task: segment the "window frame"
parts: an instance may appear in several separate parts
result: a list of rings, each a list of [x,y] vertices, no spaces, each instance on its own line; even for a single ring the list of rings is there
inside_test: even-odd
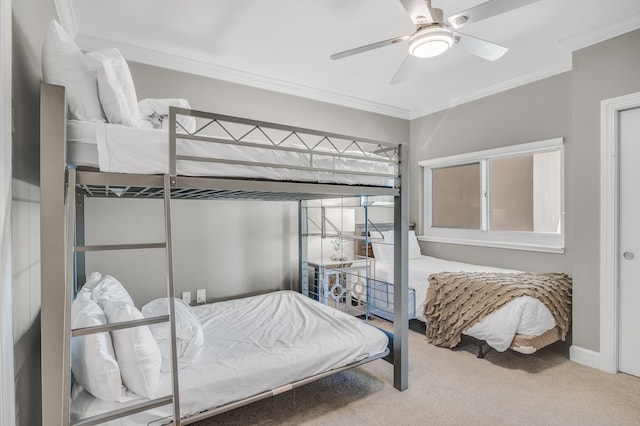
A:
[[[421,193],[421,213],[424,235],[418,238],[423,241],[535,251],[554,253],[564,253],[565,247],[565,183],[564,138],[560,137],[545,140],[474,152],[421,161],[417,164],[421,167],[423,186]],[[492,159],[547,152],[560,151],[560,233],[519,231],[492,231],[488,229],[488,161]],[[437,168],[458,166],[480,162],[481,184],[481,230],[453,228],[440,228],[432,226],[432,170]]]

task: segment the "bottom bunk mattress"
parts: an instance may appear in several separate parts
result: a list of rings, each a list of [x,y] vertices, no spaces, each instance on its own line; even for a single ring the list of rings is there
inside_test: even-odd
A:
[[[193,307],[193,311],[201,323],[204,337],[204,346],[200,356],[194,362],[179,370],[180,404],[182,418],[191,415],[283,386],[296,381],[386,353],[389,339],[385,333],[359,319],[321,304],[293,291],[280,291],[272,293]],[[137,398],[130,391],[123,392],[122,403],[99,400],[80,388],[72,397],[72,419],[84,418],[120,408]],[[120,419],[109,424],[161,424],[170,420],[173,406],[167,405]],[[171,394],[171,372],[162,372],[156,398]]]
[[[463,331],[463,334],[486,341],[488,345],[499,351],[504,351],[510,348],[523,353],[531,353],[543,346],[519,345],[514,345],[514,338],[519,335],[528,336],[539,336],[556,327],[556,321],[550,310],[538,299],[528,296],[521,296],[510,301]],[[409,280],[409,287],[414,291],[416,319],[425,322],[425,306],[429,284],[429,275],[447,272],[511,273],[518,273],[519,271],[465,263],[453,261],[423,255],[408,260]],[[393,282],[393,263],[385,262],[375,262],[375,269],[376,279]],[[547,344],[553,341],[544,340]],[[393,312],[392,305],[389,310]]]

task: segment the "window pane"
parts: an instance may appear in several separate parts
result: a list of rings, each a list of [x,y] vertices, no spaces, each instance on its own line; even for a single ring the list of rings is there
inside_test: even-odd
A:
[[[502,231],[559,232],[561,183],[560,178],[560,151],[533,154],[492,159],[488,161],[489,181],[489,230]]]
[[[561,204],[562,172],[560,151],[553,151],[551,152],[535,154],[534,157],[533,172],[534,178],[533,182],[534,206],[534,232],[544,232],[561,233]]]
[[[480,229],[481,223],[481,188],[480,163],[432,169],[432,226],[469,229]]]

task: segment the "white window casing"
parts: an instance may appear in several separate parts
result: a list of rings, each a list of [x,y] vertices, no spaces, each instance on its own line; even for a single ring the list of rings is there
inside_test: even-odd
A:
[[[565,245],[564,180],[564,138],[555,138],[546,140],[468,153],[440,158],[420,161],[424,184],[422,195],[422,209],[423,235],[419,240],[434,242],[503,248],[556,253],[563,253]],[[488,206],[488,161],[493,159],[530,154],[535,154],[558,151],[560,158],[560,215],[558,232],[502,231],[493,231],[489,229]],[[469,229],[436,227],[432,227],[432,169],[457,166],[480,162],[481,182],[481,229],[477,230]]]

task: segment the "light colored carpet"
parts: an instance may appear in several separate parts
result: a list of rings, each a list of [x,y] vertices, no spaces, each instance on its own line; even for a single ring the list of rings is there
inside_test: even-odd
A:
[[[568,344],[558,342],[531,355],[523,355],[510,351],[501,353],[491,350],[484,359],[477,359],[475,345],[465,343],[453,350],[435,347],[427,343],[424,335],[409,331],[409,389],[401,393],[394,388],[392,365],[380,360],[307,385],[291,391],[197,423],[198,426],[229,425],[471,425],[517,424],[522,425],[640,425],[640,379],[623,374],[608,374],[568,361]]]

